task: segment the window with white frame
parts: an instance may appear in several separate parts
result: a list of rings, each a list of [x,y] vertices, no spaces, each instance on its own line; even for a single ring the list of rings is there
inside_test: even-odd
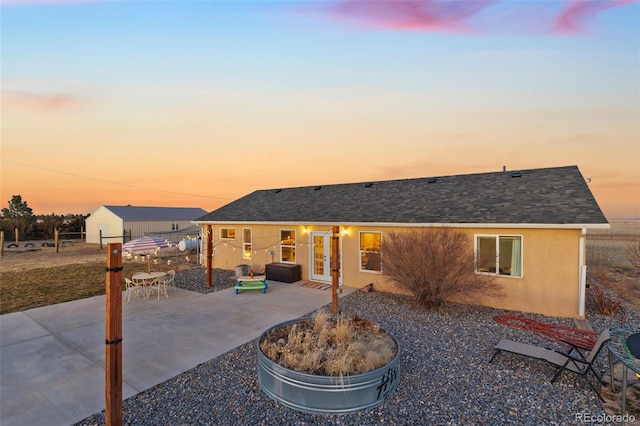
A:
[[[295,241],[296,242],[296,230],[280,230],[280,256],[281,262],[288,263],[296,263]]]
[[[243,231],[243,236],[242,240],[243,248],[243,259],[251,259],[252,257],[252,230],[249,228],[244,228]]]
[[[226,240],[235,239],[235,228],[220,228],[220,238]]]
[[[381,272],[381,232],[360,232],[359,235],[360,271]]]
[[[476,272],[481,273],[494,274],[503,276],[522,277],[523,273],[522,268],[523,261],[522,250],[522,236],[506,235],[476,235],[475,241],[476,263]]]

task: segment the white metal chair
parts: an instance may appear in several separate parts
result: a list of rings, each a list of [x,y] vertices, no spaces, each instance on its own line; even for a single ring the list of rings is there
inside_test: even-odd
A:
[[[133,281],[129,278],[125,278],[125,289],[127,292],[127,303],[129,303],[130,299],[132,293],[134,293],[134,298],[141,294],[143,294],[147,299],[146,291],[142,282]]]
[[[176,272],[175,270],[171,270],[167,272],[167,277],[165,282],[165,286],[170,286],[175,288],[175,276]]]
[[[168,298],[168,294],[166,290],[166,282],[169,275],[164,275],[166,276],[155,278],[148,286],[147,300],[154,290],[158,292],[158,300],[160,300],[160,295],[163,294]]]

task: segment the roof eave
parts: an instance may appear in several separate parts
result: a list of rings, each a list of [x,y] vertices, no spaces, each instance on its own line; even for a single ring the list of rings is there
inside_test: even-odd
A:
[[[401,223],[379,222],[316,222],[310,221],[306,222],[294,221],[191,221],[197,225],[278,225],[297,226],[301,225],[310,226],[333,226],[337,225],[341,226],[376,227],[444,227],[467,228],[487,228],[520,229],[524,228],[533,229],[610,229],[610,223],[587,223],[565,224],[527,223]]]

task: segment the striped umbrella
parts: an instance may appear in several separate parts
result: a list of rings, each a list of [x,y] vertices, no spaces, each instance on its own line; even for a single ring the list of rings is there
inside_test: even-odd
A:
[[[160,249],[170,247],[166,240],[156,237],[149,237],[145,236],[140,238],[135,239],[123,244],[122,250],[133,253],[146,254],[148,262],[148,273],[151,273],[150,266],[150,255],[152,252],[156,252]]]

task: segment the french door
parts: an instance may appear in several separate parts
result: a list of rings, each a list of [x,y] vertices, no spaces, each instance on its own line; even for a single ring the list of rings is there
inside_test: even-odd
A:
[[[311,254],[311,280],[316,281],[327,282],[331,281],[330,259],[331,249],[331,232],[325,232],[311,232],[310,235],[312,247]]]

